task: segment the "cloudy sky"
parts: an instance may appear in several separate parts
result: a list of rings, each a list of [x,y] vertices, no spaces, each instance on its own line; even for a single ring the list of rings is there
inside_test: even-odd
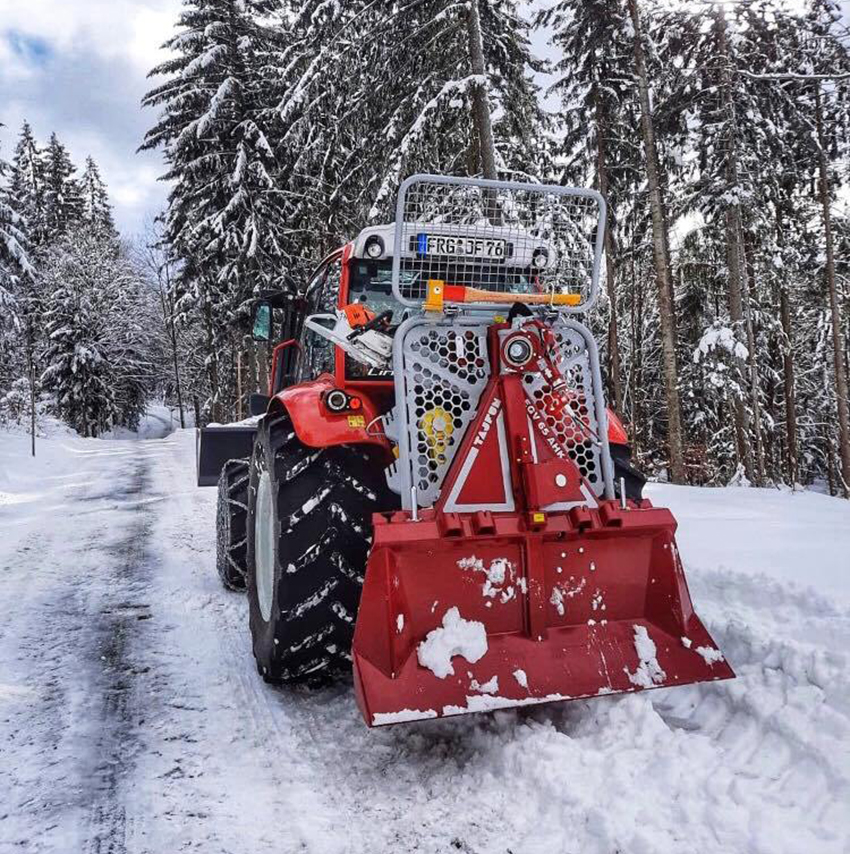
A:
[[[149,85],[145,75],[162,57],[159,47],[171,33],[181,4],[180,0],[0,0],[0,122],[7,126],[0,129],[0,155],[10,158],[23,119],[29,120],[39,140],[45,141],[53,130],[64,141],[77,165],[81,165],[90,153],[100,165],[111,194],[119,227],[127,236],[141,231],[146,217],[162,208],[167,188],[155,179],[164,171],[158,154],[134,154],[155,115],[140,108],[140,100]]]

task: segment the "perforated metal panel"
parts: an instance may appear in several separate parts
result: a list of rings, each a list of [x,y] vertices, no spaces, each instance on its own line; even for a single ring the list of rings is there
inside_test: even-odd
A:
[[[564,311],[586,311],[596,297],[603,242],[605,202],[596,191],[553,186],[421,175],[407,179],[400,188],[394,242],[394,287],[398,298],[409,305],[421,305],[426,298],[429,279],[498,293],[560,295],[573,294],[580,298],[575,306]]]
[[[557,356],[555,363],[567,384],[566,392],[554,395],[541,374],[531,373],[525,375],[523,385],[527,395],[561,446],[565,449],[597,496],[601,496],[605,488],[605,479],[602,464],[603,438],[598,421],[598,398],[601,399],[601,389],[596,390],[588,341],[579,329],[569,328],[561,322],[553,326],[557,341]]]
[[[397,395],[398,404],[403,406],[400,419],[408,441],[399,461],[400,465],[409,467],[409,476],[401,478],[401,485],[416,486],[418,507],[430,507],[439,496],[440,487],[469,424],[476,414],[479,400],[490,374],[487,356],[487,326],[492,321],[484,320],[474,324],[443,321],[437,323],[420,321],[403,335],[400,353],[404,393]]]

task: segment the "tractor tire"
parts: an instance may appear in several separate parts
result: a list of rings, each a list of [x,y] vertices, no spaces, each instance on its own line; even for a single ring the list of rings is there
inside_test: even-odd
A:
[[[229,460],[223,467],[218,482],[217,517],[216,531],[217,547],[216,561],[218,573],[225,588],[234,591],[245,591],[247,584],[247,528],[249,472],[249,459]]]
[[[643,499],[643,490],[647,481],[643,473],[632,465],[631,458],[631,448],[627,445],[611,443],[610,448],[612,460],[614,464],[614,486],[617,497],[621,498],[621,479],[625,485],[626,499],[638,502]]]
[[[372,513],[397,509],[399,500],[387,487],[379,449],[360,445],[316,449],[301,444],[286,412],[267,415],[260,424],[251,465],[248,510],[248,596],[253,649],[259,673],[271,683],[325,682],[350,669],[352,639],[372,533]]]

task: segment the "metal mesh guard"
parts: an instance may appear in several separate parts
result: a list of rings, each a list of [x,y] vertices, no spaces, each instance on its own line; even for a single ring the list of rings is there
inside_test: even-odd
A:
[[[420,175],[407,179],[400,189],[396,215],[393,285],[397,298],[408,305],[420,305],[426,300],[428,280],[440,280],[451,285],[460,285],[503,294],[575,294],[581,298],[574,307],[565,307],[566,311],[586,311],[596,298],[604,234],[605,202],[595,191],[554,186]],[[482,300],[476,304],[494,307],[498,303]]]
[[[413,328],[405,337],[403,350],[407,416],[412,484],[416,486],[419,506],[429,507],[437,500],[445,476],[470,423],[477,413],[479,399],[488,381],[490,372],[487,356],[487,325],[463,326],[425,324]]]

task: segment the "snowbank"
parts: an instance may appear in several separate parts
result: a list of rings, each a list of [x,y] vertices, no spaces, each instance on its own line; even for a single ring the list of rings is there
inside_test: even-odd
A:
[[[646,494],[657,506],[669,506],[678,521],[677,539],[681,555],[690,573],[721,568],[731,568],[748,575],[763,575],[779,579],[798,589],[808,585],[820,593],[850,604],[850,502],[809,491],[793,492],[787,489],[695,488],[649,483]]]

